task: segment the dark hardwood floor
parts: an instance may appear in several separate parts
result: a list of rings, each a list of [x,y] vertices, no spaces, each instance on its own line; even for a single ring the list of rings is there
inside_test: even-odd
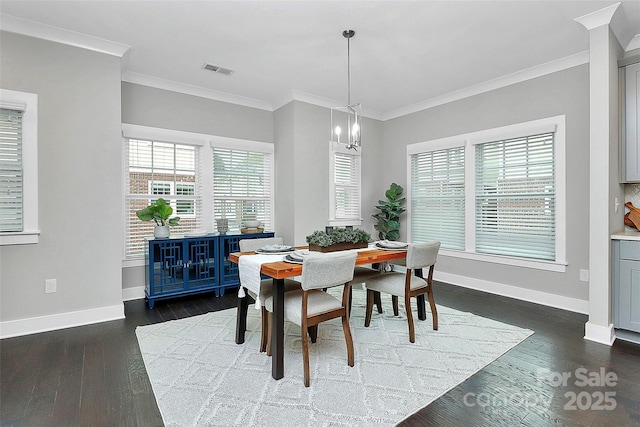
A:
[[[398,425],[403,427],[424,426],[558,426],[640,426],[640,346],[618,341],[611,347],[583,340],[586,316],[435,282],[434,290],[436,303],[533,330],[535,334],[458,386]],[[208,294],[176,300],[157,302],[154,310],[147,309],[143,300],[125,302],[126,319],[98,324],[1,340],[0,345],[0,425],[5,426],[163,426],[135,336],[135,327],[230,308],[236,305],[235,292],[218,298]],[[600,385],[606,379],[610,385]]]

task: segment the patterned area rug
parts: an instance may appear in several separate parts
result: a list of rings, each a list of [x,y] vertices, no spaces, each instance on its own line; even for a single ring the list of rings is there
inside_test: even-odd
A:
[[[440,396],[528,337],[534,332],[438,305],[439,331],[433,330],[429,311],[425,322],[416,319],[416,344],[408,341],[408,328],[401,303],[399,318],[393,316],[390,297],[382,295],[384,314],[374,312],[370,328],[364,328],[365,291],[354,289],[351,325],[355,349],[355,367],[347,366],[346,347],[339,318],[319,325],[318,342],[310,345],[311,388],[304,388],[300,332],[297,325],[285,323],[285,377],[278,381],[271,379],[271,359],[259,351],[260,312],[250,306],[245,344],[239,346],[234,343],[236,310],[232,309],[137,328],[136,332],[147,371],[166,426],[349,426],[394,425]]]

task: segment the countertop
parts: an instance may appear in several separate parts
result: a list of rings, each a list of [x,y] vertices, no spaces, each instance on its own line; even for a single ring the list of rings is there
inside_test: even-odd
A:
[[[629,240],[640,241],[640,231],[620,231],[622,232],[617,232],[612,234],[611,237],[612,240]]]

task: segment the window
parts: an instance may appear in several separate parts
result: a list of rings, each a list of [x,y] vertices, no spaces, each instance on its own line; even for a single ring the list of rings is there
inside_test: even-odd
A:
[[[172,232],[179,233],[201,228],[202,218],[196,217],[197,206],[202,204],[202,197],[199,189],[199,163],[200,147],[189,145],[154,141],[152,140],[127,138],[125,142],[125,156],[128,166],[128,172],[125,177],[126,185],[127,239],[125,252],[127,257],[142,256],[146,247],[145,237],[153,235],[154,221],[143,222],[137,218],[136,211],[143,209],[156,199],[162,197],[173,207],[173,216],[180,216],[179,225],[172,228]]]
[[[489,142],[476,145],[476,187],[475,192],[476,220],[476,252],[551,260],[555,260],[555,188],[554,165],[554,132]]]
[[[550,118],[407,146],[410,188],[408,197],[411,241],[440,240],[445,255],[558,271],[564,271],[565,257],[564,128],[564,116]]]
[[[140,221],[134,213],[160,197],[168,201],[173,209],[173,215],[181,218],[178,227],[171,227],[171,233],[177,235],[193,230],[202,229],[215,233],[215,218],[229,218],[229,231],[239,231],[243,220],[254,218],[262,222],[266,229],[273,230],[273,144],[253,141],[248,141],[187,132],[123,124],[125,169],[125,186],[124,191],[125,207],[125,266],[140,266],[146,250],[146,238],[153,235],[154,223]]]
[[[330,174],[331,178],[330,185],[330,225],[361,225],[361,155],[359,151],[348,150],[343,144],[330,143]]]
[[[272,154],[224,148],[213,148],[213,182],[214,218],[228,218],[229,230],[238,230],[243,226],[242,221],[248,219],[259,220],[266,229],[271,229],[272,205]]]
[[[0,89],[0,245],[23,244],[37,243],[39,234],[38,223],[37,128],[37,95],[28,93]]]
[[[465,191],[464,147],[455,147],[411,155],[411,179],[410,184],[412,189],[411,218],[411,233],[413,241],[440,240],[442,248],[463,250],[465,242]]]

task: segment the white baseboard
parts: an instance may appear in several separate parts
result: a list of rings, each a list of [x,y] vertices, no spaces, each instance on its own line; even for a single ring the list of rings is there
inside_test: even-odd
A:
[[[37,333],[91,324],[120,319],[124,319],[124,304],[117,305],[86,310],[22,319],[17,320],[0,322],[0,339]]]
[[[584,339],[596,342],[610,346],[612,346],[616,338],[613,324],[609,324],[609,327],[592,324],[594,323],[587,322],[585,325],[585,334]]]
[[[138,286],[140,287],[123,288],[122,291],[122,297],[123,301],[127,301],[132,300],[141,299],[145,298],[145,287],[143,286]]]
[[[440,281],[468,288],[521,300],[579,313],[584,314],[588,314],[589,310],[589,302],[585,300],[562,296],[514,286],[443,272],[435,270],[434,275],[434,280]]]

